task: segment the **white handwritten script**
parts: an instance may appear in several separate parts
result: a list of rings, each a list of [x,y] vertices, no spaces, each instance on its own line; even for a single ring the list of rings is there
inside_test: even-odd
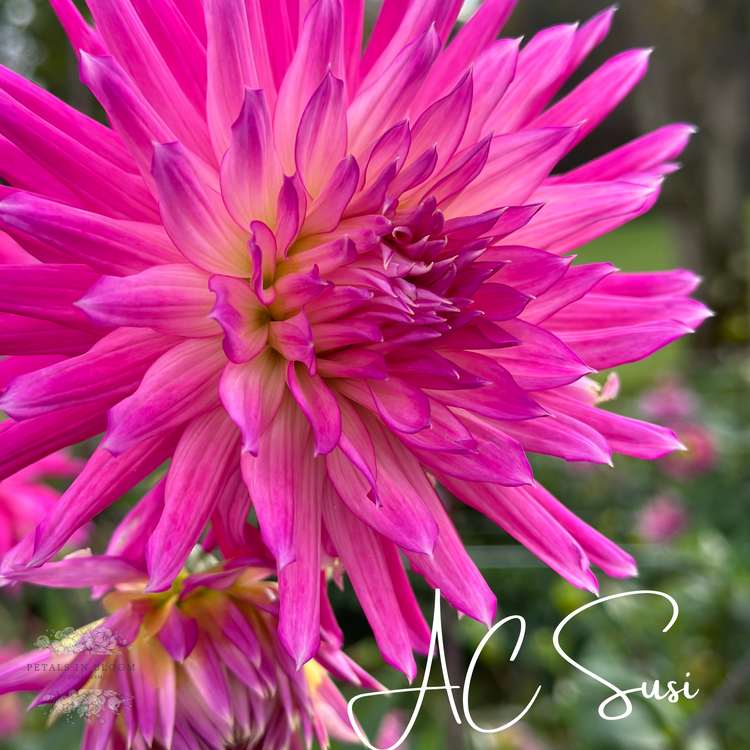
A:
[[[421,686],[417,687],[364,693],[354,697],[348,703],[349,719],[354,730],[364,745],[371,750],[395,750],[406,740],[416,721],[427,691],[445,690],[454,719],[459,724],[463,723],[452,691],[462,689],[457,685],[451,685],[446,662],[442,631],[440,609],[440,591],[436,589],[433,622],[429,652]],[[668,632],[676,621],[679,613],[677,602],[666,593],[650,590],[624,592],[594,600],[571,613],[558,625],[553,635],[553,647],[573,667],[611,690],[613,694],[599,705],[598,714],[603,720],[614,721],[625,718],[631,714],[633,707],[629,694],[640,693],[645,699],[666,700],[676,704],[681,694],[687,699],[693,699],[699,691],[691,692],[687,680],[679,690],[676,681],[669,681],[664,694],[660,693],[658,679],[649,691],[646,681],[641,686],[623,690],[579,664],[560,647],[560,637],[564,628],[575,616],[588,609],[602,603],[624,597],[642,595],[655,595],[668,600],[672,606],[672,617],[662,632]],[[400,738],[388,748],[379,749],[370,744],[356,720],[353,707],[357,701],[367,698],[395,695],[402,693],[417,693],[417,701],[409,721]],[[522,711],[512,720],[501,726],[489,729],[478,726],[472,717],[469,705],[469,693],[474,670],[484,648],[495,632],[505,625],[515,620],[520,623],[520,631],[509,661],[515,661],[523,642],[526,630],[526,621],[521,615],[511,615],[497,622],[486,634],[478,646],[470,662],[462,692],[462,703],[463,713],[468,725],[477,732],[489,734],[503,731],[520,721],[532,707],[542,688],[539,686]],[[436,645],[442,670],[443,685],[428,686]],[[616,715],[607,714],[607,709],[613,701],[622,701],[622,712]]]

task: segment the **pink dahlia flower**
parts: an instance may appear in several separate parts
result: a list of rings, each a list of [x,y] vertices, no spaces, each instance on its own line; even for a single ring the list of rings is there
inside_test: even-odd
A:
[[[82,462],[71,458],[62,450],[28,466],[15,474],[0,482],[0,560],[44,518],[60,497],[60,493],[50,486],[44,483],[45,479],[59,478],[70,479],[76,476],[83,466]],[[71,540],[72,545],[83,543],[86,532],[82,529]],[[8,582],[0,578],[0,587]]]
[[[648,504],[641,509],[637,518],[637,529],[639,536],[648,542],[657,544],[666,543],[680,536],[688,528],[690,517],[688,511],[681,500],[674,493],[666,492],[651,499]]]
[[[554,95],[609,29],[611,8],[588,22],[542,30],[519,51],[519,40],[496,38],[514,2],[488,0],[448,43],[462,0],[386,0],[364,55],[360,56],[364,0],[150,0],[89,0],[96,28],[87,27],[70,0],[51,0],[80,56],[81,75],[108,114],[112,129],[97,124],[7,70],[0,73],[0,126],[4,188],[1,352],[24,359],[0,402],[11,418],[2,426],[1,471],[13,471],[54,449],[107,432],[79,479],[12,557],[16,567],[41,565],[58,551],[70,534],[171,457],[159,514],[142,513],[151,593],[168,590],[209,521],[235,543],[251,507],[279,569],[280,639],[300,665],[319,648],[320,565],[336,557],[347,571],[387,661],[413,676],[412,644],[424,645],[426,627],[407,584],[399,552],[460,611],[489,624],[496,599],[466,554],[433,487],[434,479],[509,532],[575,585],[595,590],[590,561],[611,575],[631,575],[634,561],[575,517],[533,481],[526,451],[554,454],[570,461],[610,462],[611,451],[655,459],[679,445],[671,431],[599,410],[589,372],[640,359],[696,327],[708,313],[688,296],[698,281],[689,271],[620,275],[610,264],[572,265],[571,251],[648,210],[694,128],[669,125],[569,173],[549,176],[556,163],[600,122],[644,74],[649,51],[635,50],[616,56],[550,108]],[[33,357],[64,357],[49,364]]]
[[[0,666],[0,695],[29,690],[40,691],[31,706],[49,705],[53,715],[77,713],[87,722],[82,747],[112,750],[160,748],[175,750],[215,750],[245,748],[273,750],[310,748],[314,736],[322,748],[328,747],[329,737],[353,743],[358,739],[348,719],[346,703],[329,675],[375,691],[382,687],[340,650],[341,634],[333,619],[326,623],[318,655],[299,670],[278,639],[278,584],[265,580],[270,571],[230,561],[195,574],[184,574],[170,591],[162,594],[144,593],[147,571],[130,556],[73,556],[27,572],[23,580],[63,588],[93,586],[101,591],[115,588],[102,601],[110,616],[67,637],[67,648],[43,648],[17,656]],[[116,633],[118,648],[102,649],[91,646],[91,633]]]

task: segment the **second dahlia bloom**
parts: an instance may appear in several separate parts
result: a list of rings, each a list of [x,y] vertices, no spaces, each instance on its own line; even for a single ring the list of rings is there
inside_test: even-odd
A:
[[[616,56],[551,108],[550,100],[610,27],[611,9],[585,23],[543,30],[519,51],[519,40],[495,40],[514,3],[488,0],[446,46],[462,2],[455,0],[386,0],[365,53],[360,57],[364,0],[189,0],[89,0],[96,28],[87,27],[69,0],[52,0],[80,56],[82,77],[108,114],[113,129],[99,126],[8,71],[0,73],[0,130],[6,180],[0,212],[5,232],[0,353],[67,357],[12,379],[0,405],[12,418],[2,425],[1,471],[105,430],[105,438],[60,504],[8,559],[17,568],[42,565],[75,530],[171,457],[161,494],[137,521],[148,543],[149,592],[167,591],[209,522],[213,540],[236,551],[246,542],[243,526],[252,507],[279,572],[280,638],[299,665],[315,654],[319,644],[320,568],[338,558],[349,575],[386,660],[413,676],[412,645],[424,645],[426,627],[410,592],[398,551],[459,610],[490,624],[496,599],[466,554],[433,486],[434,479],[504,528],[575,585],[595,590],[590,561],[614,576],[634,573],[633,561],[533,483],[526,451],[608,464],[612,451],[653,459],[679,446],[671,431],[601,411],[591,372],[642,358],[700,324],[707,310],[688,298],[698,279],[688,271],[620,275],[610,264],[573,265],[570,251],[648,210],[693,129],[683,124],[665,127],[568,174],[549,176],[556,163],[596,126],[644,74],[648,52],[640,49]]]
[[[300,671],[277,639],[278,585],[266,580],[270,570],[244,565],[236,559],[194,574],[183,573],[168,593],[145,594],[146,568],[136,555],[92,557],[78,554],[27,572],[22,580],[63,588],[93,586],[98,594],[111,590],[102,601],[110,616],[68,635],[63,644],[38,645],[37,651],[19,655],[0,665],[0,703],[18,691],[41,691],[30,707],[50,705],[52,716],[76,713],[86,721],[82,748],[108,750],[159,748],[175,750],[277,750],[310,748],[314,736],[322,748],[328,747],[328,736],[351,743],[358,739],[348,720],[346,703],[331,679],[330,673],[357,686],[378,690],[382,687],[340,650],[340,632],[333,618],[328,618],[318,656]]]

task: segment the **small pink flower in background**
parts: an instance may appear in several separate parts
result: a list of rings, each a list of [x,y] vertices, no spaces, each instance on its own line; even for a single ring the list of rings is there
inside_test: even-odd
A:
[[[50,479],[73,479],[84,466],[84,462],[70,457],[67,452],[61,451],[50,455],[12,475],[0,483],[0,561],[17,544],[27,536],[48,513],[62,494],[44,482]],[[84,542],[86,537],[86,529],[81,529],[69,540],[71,545],[78,546]]]
[[[113,129],[93,121],[8,70],[0,70],[0,174],[11,187],[0,186],[0,352],[1,408],[12,418],[0,425],[0,477],[64,446],[107,433],[71,488],[5,562],[12,569],[33,569],[53,558],[75,531],[171,458],[166,479],[131,519],[130,532],[145,545],[150,593],[168,592],[210,522],[213,542],[236,555],[262,546],[274,557],[279,581],[279,638],[298,666],[312,658],[320,644],[320,571],[335,559],[345,568],[386,661],[414,677],[413,648],[425,650],[430,634],[408,583],[401,556],[461,612],[489,625],[495,615],[496,599],[467,554],[434,488],[435,481],[510,533],[575,586],[597,591],[592,562],[614,577],[634,574],[635,562],[533,481],[527,451],[607,465],[615,452],[653,460],[679,447],[671,430],[613,414],[598,406],[599,390],[586,375],[643,358],[697,327],[710,313],[690,296],[699,279],[687,270],[621,275],[610,263],[574,263],[574,250],[649,210],[695,128],[670,124],[572,171],[552,175],[557,163],[599,124],[645,75],[649,50],[630,50],[614,57],[550,107],[567,80],[608,33],[615,9],[607,9],[586,22],[543,30],[520,47],[520,39],[497,39],[514,0],[486,0],[454,36],[461,0],[386,1],[362,55],[364,0],[88,1],[96,28],[87,25],[71,0],[51,0],[80,58],[81,77],[104,107]],[[245,526],[252,509],[261,532]]]
[[[386,749],[394,746],[402,736],[410,718],[409,714],[402,710],[395,709],[386,713],[383,717],[379,725],[375,739],[373,743],[374,747]],[[408,737],[398,746],[399,750],[409,750],[410,745]]]
[[[645,541],[651,543],[665,543],[673,540],[680,535],[687,529],[689,522],[689,513],[680,499],[674,494],[667,492],[655,497],[639,511],[636,524],[637,533]]]
[[[665,473],[681,481],[685,481],[709,472],[715,467],[718,457],[719,449],[716,437],[709,425],[699,419],[700,401],[697,393],[683,383],[679,376],[669,375],[661,385],[644,393],[640,401],[640,408],[644,415],[672,429],[682,444],[684,450],[675,452],[660,459],[660,465]]]
[[[647,391],[641,396],[640,403],[641,412],[648,418],[667,425],[670,421],[683,419],[693,416],[699,408],[699,400],[695,391],[686,386],[678,376],[671,375],[663,379],[660,385]]]
[[[0,738],[9,739],[19,732],[23,723],[24,706],[18,695],[8,694],[6,695],[0,695]],[[0,645],[0,669],[2,669],[3,665],[10,660],[18,656],[22,651],[21,645]]]
[[[709,426],[703,423],[695,421],[681,420],[670,425],[680,441],[685,446],[686,450],[673,453],[661,459],[659,463],[665,473],[679,480],[684,481],[706,474],[715,468],[718,457],[718,447],[715,435]]]
[[[195,574],[184,573],[168,594],[150,594],[143,591],[148,578],[144,560],[131,545],[122,555],[76,555],[13,575],[26,582],[65,588],[93,586],[97,596],[109,591],[102,603],[110,615],[87,631],[70,636],[83,644],[64,649],[43,648],[12,658],[0,667],[0,695],[29,690],[40,691],[32,706],[48,705],[54,714],[80,715],[86,722],[83,747],[188,750],[218,750],[243,747],[277,750],[310,748],[313,736],[323,749],[329,746],[329,737],[348,742],[359,741],[348,720],[346,703],[330,676],[376,691],[382,687],[341,651],[341,634],[322,590],[324,613],[320,648],[315,658],[299,669],[278,640],[279,586],[267,580],[269,569],[245,566],[241,560],[225,562]],[[127,649],[91,648],[90,633],[117,633]]]

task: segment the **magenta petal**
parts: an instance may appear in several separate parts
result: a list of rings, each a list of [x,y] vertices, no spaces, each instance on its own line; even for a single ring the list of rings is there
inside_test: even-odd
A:
[[[323,81],[315,92],[303,113],[296,138],[295,153],[295,164],[309,194],[315,199],[331,177],[338,163],[346,156],[347,146],[347,129],[343,82],[333,76],[329,71]]]
[[[296,560],[297,548],[295,541],[295,499],[300,489],[310,442],[311,430],[308,422],[290,394],[286,392],[276,415],[272,422],[260,439],[257,459],[249,453],[242,453],[242,476],[252,499],[259,521],[263,541],[272,552],[280,569]]]
[[[145,478],[171,456],[182,431],[178,429],[144,441],[117,458],[102,448],[97,448],[81,473],[37,528],[34,555],[28,565],[37,566],[48,560],[62,548],[74,531],[82,526]]]
[[[286,387],[285,378],[285,361],[274,351],[267,348],[248,363],[236,365],[230,362],[225,366],[219,381],[219,396],[223,406],[234,423],[239,427],[243,437],[243,450],[257,457],[260,438],[276,416]]]
[[[580,545],[550,514],[534,502],[525,489],[517,488],[501,488],[495,485],[469,483],[436,474],[440,482],[462,500],[486,515],[519,541],[573,585],[596,594],[598,589],[595,577],[589,568],[589,561]]]
[[[294,520],[295,525],[296,559],[278,571],[280,604],[279,619],[279,639],[295,661],[298,669],[315,655],[320,645],[320,551],[321,499],[325,478],[325,465],[322,458],[314,458],[308,454],[303,460],[303,465],[299,468],[300,474],[299,492],[296,498]]]
[[[146,591],[165,591],[172,583],[182,568],[190,552],[202,533],[218,498],[236,465],[239,451],[239,432],[221,408],[191,420],[179,441],[167,475],[164,510],[147,546],[147,556],[150,581]]]
[[[351,580],[354,589],[373,630],[377,643],[386,662],[405,673],[410,680],[416,675],[416,665],[413,657],[409,635],[390,577],[384,552],[378,535],[354,516],[332,491],[324,498],[323,513],[326,527]]]
[[[208,318],[215,300],[208,286],[208,274],[191,265],[182,263],[154,266],[135,275],[123,277],[106,276],[90,288],[77,304],[97,326],[112,326],[147,327],[166,334],[195,337],[215,336],[221,332],[216,322]]]
[[[214,275],[209,279],[208,287],[216,296],[216,302],[209,316],[220,325],[224,332],[223,348],[227,358],[231,361],[240,364],[249,361],[259,354],[265,346],[268,338],[268,313],[248,284],[243,280],[227,276]]]
[[[319,375],[309,373],[304,365],[300,362],[290,362],[287,371],[287,381],[293,397],[313,428],[315,449],[314,456],[327,455],[335,448],[341,435],[341,413],[334,394]]]
[[[201,184],[191,164],[187,151],[178,143],[155,146],[154,152],[153,173],[160,199],[159,208],[166,230],[178,248],[186,258],[207,272],[236,276],[249,276],[251,272],[250,260],[246,250],[247,236],[234,223],[216,196],[211,198],[210,189]]]
[[[271,346],[281,353],[284,358],[293,362],[297,361],[306,364],[311,374],[315,374],[317,368],[315,356],[314,337],[303,309],[293,317],[282,321],[272,321],[269,325],[268,341]]]
[[[219,375],[226,361],[217,338],[205,339],[186,339],[163,355],[149,368],[135,393],[116,404],[109,412],[109,428],[102,446],[115,455],[120,455],[140,441],[159,434],[165,430],[172,429],[219,405],[217,390]]]

